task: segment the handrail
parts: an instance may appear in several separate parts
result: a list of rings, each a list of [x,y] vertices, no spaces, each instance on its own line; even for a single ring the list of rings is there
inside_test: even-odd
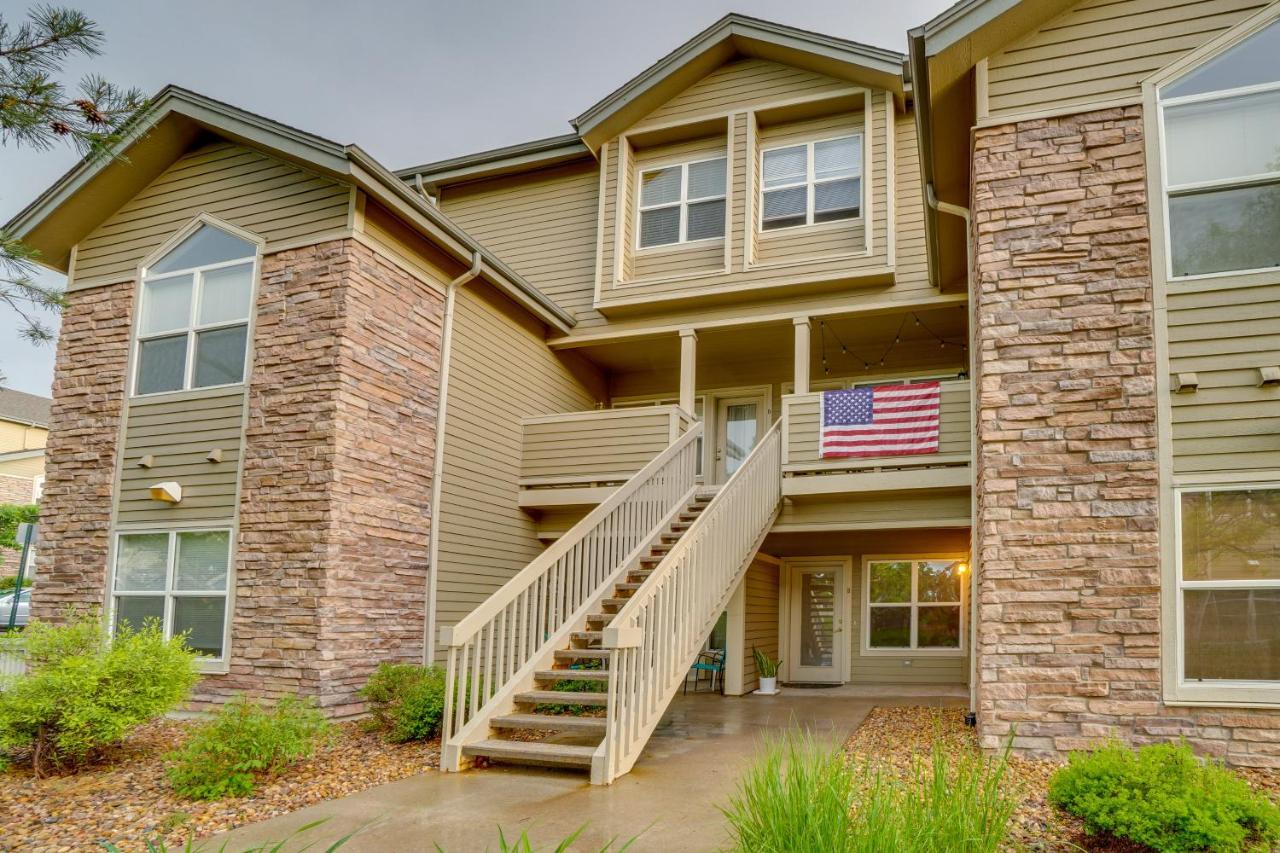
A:
[[[592,782],[607,783],[630,769],[691,665],[778,512],[781,502],[781,420],[772,426],[753,451],[605,629],[602,646],[611,652],[606,736],[593,762]]]
[[[633,557],[637,548],[651,540],[668,525],[674,509],[687,503],[695,488],[696,444],[702,424],[695,424],[547,549],[456,625],[440,628],[440,645],[448,650],[442,741],[448,743],[451,737],[481,715],[509,681],[540,656],[585,613],[580,613]]]

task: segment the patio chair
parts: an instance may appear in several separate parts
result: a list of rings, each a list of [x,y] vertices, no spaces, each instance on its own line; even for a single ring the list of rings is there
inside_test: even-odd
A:
[[[725,650],[719,649],[710,649],[699,654],[698,658],[691,667],[689,673],[693,675],[695,694],[698,690],[698,686],[702,672],[709,672],[711,680],[711,690],[715,693],[718,683],[721,694],[724,691],[723,678]],[[687,674],[683,687],[683,692],[687,694],[689,678]]]

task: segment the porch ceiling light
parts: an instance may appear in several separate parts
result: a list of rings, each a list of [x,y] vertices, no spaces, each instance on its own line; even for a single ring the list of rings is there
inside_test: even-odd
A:
[[[165,481],[153,485],[149,487],[150,497],[154,500],[166,503],[175,504],[179,503],[182,498],[182,487],[178,482],[172,481]]]
[[[960,562],[956,567],[956,571],[960,574],[964,574],[968,572],[969,567],[966,562]]]

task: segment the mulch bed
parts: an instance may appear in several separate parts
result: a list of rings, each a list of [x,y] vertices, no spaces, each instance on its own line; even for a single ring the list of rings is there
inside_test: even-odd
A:
[[[171,848],[191,835],[199,838],[297,810],[315,803],[421,773],[438,766],[439,741],[390,744],[351,721],[335,725],[332,740],[318,749],[314,757],[259,785],[254,796],[213,801],[192,801],[179,798],[167,785],[163,755],[181,743],[192,724],[184,721],[164,720],[146,725],[96,763],[75,774],[37,779],[27,766],[17,765],[0,775],[0,851],[81,851],[101,849],[99,841],[110,841],[125,851],[143,850],[147,839],[163,836]]]
[[[940,739],[948,754],[977,753],[976,732],[964,725],[964,710],[908,706],[874,708],[845,745],[846,753],[875,763],[896,774],[910,774],[914,755],[928,762],[933,743]],[[1087,835],[1080,820],[1053,807],[1047,800],[1048,780],[1061,764],[1011,756],[1004,778],[1018,800],[1006,848],[1013,850],[1052,851],[1099,851],[1103,853],[1137,853],[1147,848],[1119,840],[1101,839]],[[1239,773],[1256,789],[1264,792],[1274,800],[1280,800],[1280,772],[1242,768]]]

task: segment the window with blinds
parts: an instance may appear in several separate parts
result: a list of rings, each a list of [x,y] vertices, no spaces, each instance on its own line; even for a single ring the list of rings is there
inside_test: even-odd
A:
[[[862,182],[862,135],[856,134],[841,137],[764,150],[762,156],[761,229],[771,230],[858,218],[861,214]]]
[[[725,231],[726,205],[726,158],[720,157],[645,170],[640,173],[639,207],[637,244],[640,249],[723,238]]]

